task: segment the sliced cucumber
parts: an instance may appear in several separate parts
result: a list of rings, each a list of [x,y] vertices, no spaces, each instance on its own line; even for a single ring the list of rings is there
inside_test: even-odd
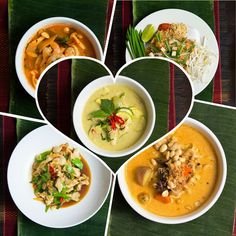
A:
[[[132,120],[133,118],[133,117],[132,113],[131,113],[124,111],[119,111],[117,114],[117,116],[119,116],[126,121],[128,120]]]
[[[130,110],[131,108],[134,117],[137,118],[141,118],[139,117],[143,116],[143,114],[140,110],[135,107],[131,107]]]
[[[133,110],[130,108],[126,107],[123,107],[119,108],[118,112],[125,112],[131,115],[132,116],[134,116]]]

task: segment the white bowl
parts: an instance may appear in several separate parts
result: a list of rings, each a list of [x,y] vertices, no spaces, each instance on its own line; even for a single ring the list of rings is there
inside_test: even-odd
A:
[[[167,224],[175,224],[184,223],[195,219],[199,217],[208,211],[216,202],[220,195],[223,190],[225,184],[227,171],[227,167],[225,155],[224,151],[219,141],[212,131],[200,122],[195,120],[191,118],[187,118],[184,123],[195,128],[205,136],[211,143],[217,155],[218,165],[219,166],[217,183],[216,184],[214,190],[208,200],[196,210],[188,214],[182,216],[174,217],[167,217],[159,216],[148,211],[141,207],[134,199],[131,195],[126,182],[125,175],[125,164],[119,169],[118,174],[118,180],[121,191],[124,197],[131,207],[138,213],[142,216],[152,221]]]
[[[23,214],[33,221],[44,226],[56,228],[61,228],[70,227],[82,223],[90,218],[101,208],[107,197],[110,189],[112,177],[111,171],[107,168],[101,160],[89,151],[62,135],[55,132],[52,128],[48,126],[43,126],[34,130],[25,136],[17,145],[12,154],[8,165],[7,180],[10,193],[16,205]],[[80,202],[76,204],[66,208],[45,211],[45,205],[41,202],[33,199],[35,197],[32,185],[30,182],[31,178],[32,165],[34,161],[35,155],[49,149],[53,146],[59,145],[63,143],[69,143],[70,146],[79,148],[81,154],[87,162],[90,168],[91,174],[91,183],[88,192]]]
[[[75,28],[81,30],[86,36],[89,40],[93,46],[96,54],[96,58],[100,60],[102,60],[103,54],[103,52],[100,44],[99,41],[95,35],[87,26],[80,22],[76,20],[70,18],[64,17],[52,17],[43,20],[37,23],[27,30],[26,32],[21,39],[19,43],[16,51],[15,62],[16,72],[20,82],[26,91],[33,97],[35,97],[35,89],[31,86],[26,77],[24,71],[24,67],[23,63],[24,57],[24,52],[26,47],[28,43],[31,39],[40,29],[56,24],[66,24],[70,25]]]
[[[155,111],[155,107],[151,97],[145,88],[140,84],[134,80],[124,76],[119,76],[115,79],[111,76],[104,76],[93,81],[86,86],[81,92],[77,98],[74,105],[73,114],[73,121],[75,130],[79,138],[83,143],[87,147],[94,152],[100,155],[108,157],[117,157],[124,156],[136,151],[143,146],[150,136],[153,130],[155,123],[156,118]],[[146,128],[143,134],[135,144],[130,147],[123,150],[117,151],[109,151],[101,148],[95,145],[89,138],[83,127],[82,120],[83,111],[86,103],[91,95],[98,89],[103,87],[107,85],[113,84],[117,83],[129,86],[142,98],[146,106],[148,119],[147,123]]]

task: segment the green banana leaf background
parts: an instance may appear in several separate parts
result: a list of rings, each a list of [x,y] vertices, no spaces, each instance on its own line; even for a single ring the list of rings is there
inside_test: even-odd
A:
[[[83,236],[104,235],[107,216],[110,198],[109,195],[101,209],[91,218],[87,221],[82,224],[73,227],[62,229],[58,229],[48,228],[37,224],[33,222],[25,216],[18,210],[18,215],[17,230],[18,236],[56,236],[54,235],[61,236],[68,235],[72,236],[76,236],[78,235]],[[43,125],[40,123],[33,122],[17,119],[16,126],[17,138],[18,142],[27,134],[31,131],[38,127]]]
[[[124,69],[120,74],[131,78],[142,84],[149,92],[154,102],[156,110],[156,121],[154,130],[150,138],[147,143],[148,144],[159,138],[167,132],[168,128],[169,95],[170,97],[169,86],[169,63],[165,61],[148,59],[143,59],[134,63],[133,63]],[[81,90],[90,82],[98,78],[109,74],[105,67],[98,63],[97,62],[85,59],[72,59],[71,72],[71,103],[67,106],[71,105],[71,114],[72,114],[74,103]],[[101,157],[115,172],[131,155],[123,157],[114,158]],[[44,114],[52,124],[60,130],[58,126],[56,117],[60,116],[60,112],[56,105],[53,108],[50,103],[50,114],[47,112],[49,109],[42,110]],[[57,69],[53,70],[49,70],[45,76],[46,81],[43,79],[41,83],[47,83],[47,79],[54,78],[54,83],[56,83],[57,76],[51,76]],[[73,131],[72,119],[68,123],[71,128],[71,132],[69,136],[76,141],[80,142],[74,130]],[[41,103],[48,103],[47,98],[42,92],[42,97],[38,97],[40,102],[42,98],[47,100]],[[39,91],[43,91],[46,86],[42,84],[42,89],[40,83]],[[70,114],[69,119],[73,116]],[[189,97],[189,101],[191,101],[191,97]],[[53,114],[55,118],[51,118]],[[151,73],[147,73],[148,70]],[[63,86],[64,91],[66,90]]]
[[[17,77],[15,70],[15,62],[14,64],[16,48],[19,42],[24,33],[33,25],[39,21],[49,17],[62,16],[73,18],[85,24],[93,31],[100,41],[101,45],[104,45],[105,34],[106,18],[108,0],[95,0],[91,1],[83,0],[72,0],[68,1],[60,0],[42,0],[38,1],[32,0],[9,0],[8,6],[9,18],[9,28],[10,56],[11,76],[10,74],[11,82],[10,105],[10,113],[37,118],[41,118],[36,106],[35,101],[24,89],[21,85]]]
[[[168,225],[157,223],[155,223],[144,218],[134,211],[128,204],[120,191],[118,184],[116,185],[112,207],[108,235],[111,236],[125,236],[134,235],[138,236],[147,235],[152,236],[156,235],[165,236],[173,235],[180,236],[194,236],[198,235],[217,236],[232,236],[236,198],[236,160],[235,156],[236,150],[236,110],[206,104],[199,102],[195,102],[191,113],[190,117],[195,119],[201,122],[211,129],[218,138],[224,149],[227,161],[227,180],[223,191],[220,197],[214,206],[209,211],[199,218],[187,223],[175,225]]]
[[[199,1],[198,0],[196,5],[195,3],[196,1],[192,0],[184,1],[145,1],[133,0],[133,21],[134,25],[135,25],[144,18],[148,15],[156,11],[170,8],[174,8],[186,10],[191,12],[197,15],[201,18],[209,25],[213,32],[214,32],[214,15],[213,6],[214,2],[213,0]],[[213,80],[207,87],[206,89],[205,89],[195,98],[200,99],[206,101],[212,101],[213,91]]]

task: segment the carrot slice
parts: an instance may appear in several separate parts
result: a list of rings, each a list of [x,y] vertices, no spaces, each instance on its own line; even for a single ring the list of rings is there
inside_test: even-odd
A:
[[[171,200],[170,196],[164,197],[160,194],[156,194],[154,197],[155,199],[164,203],[167,204],[171,202]]]
[[[192,170],[189,166],[185,165],[183,169],[183,176],[185,177],[192,173]]]

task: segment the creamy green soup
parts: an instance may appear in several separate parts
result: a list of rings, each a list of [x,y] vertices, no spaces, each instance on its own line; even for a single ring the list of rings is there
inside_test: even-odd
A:
[[[94,144],[103,149],[111,151],[117,151],[125,149],[135,144],[142,135],[146,127],[147,119],[147,111],[144,102],[132,88],[122,84],[113,84],[99,89],[92,94],[88,100],[84,108],[82,120],[84,129]]]

